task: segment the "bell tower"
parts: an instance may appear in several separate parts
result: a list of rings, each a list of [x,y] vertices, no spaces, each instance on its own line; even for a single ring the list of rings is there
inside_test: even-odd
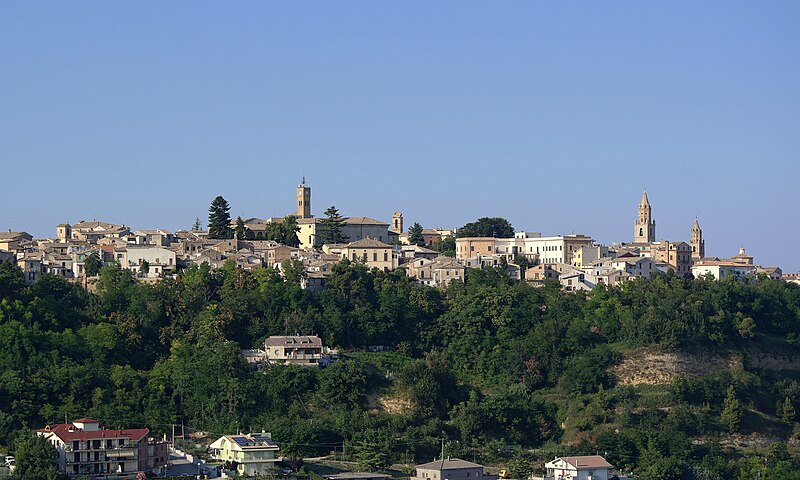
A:
[[[391,230],[397,234],[403,233],[403,216],[400,211],[396,211],[392,217],[392,225]]]
[[[634,238],[634,243],[642,244],[655,242],[656,235],[655,234],[655,222],[652,218],[651,206],[645,190],[642,196],[638,209],[638,216],[635,223]]]
[[[305,177],[303,176],[301,184],[297,187],[297,211],[296,215],[299,219],[312,218],[311,211],[311,187],[306,184]]]
[[[691,248],[692,252],[692,260],[695,261],[702,259],[705,255],[705,250],[704,241],[702,235],[702,230],[699,225],[697,218],[696,217],[693,226],[691,230],[690,243]]]

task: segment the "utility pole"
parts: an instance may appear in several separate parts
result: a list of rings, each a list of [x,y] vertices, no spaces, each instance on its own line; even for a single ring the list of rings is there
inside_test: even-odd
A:
[[[441,454],[441,460],[444,460],[444,456],[445,440],[445,433],[446,432],[442,431]]]

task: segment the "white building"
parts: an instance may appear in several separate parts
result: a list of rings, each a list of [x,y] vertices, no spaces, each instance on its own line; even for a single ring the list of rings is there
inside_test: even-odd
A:
[[[270,336],[265,341],[265,349],[267,361],[272,364],[291,364],[305,366],[319,366],[320,361],[327,350],[324,349],[321,339],[317,336]]]
[[[591,264],[605,257],[612,257],[611,253],[607,245],[594,245],[592,246],[587,246],[579,248],[578,250],[574,252],[573,257],[572,265],[578,268],[582,268]]]
[[[609,270],[619,270],[625,272],[632,277],[643,277],[648,278],[654,273],[658,271],[655,262],[650,258],[645,257],[639,258],[619,257],[609,261],[608,264],[610,268]]]
[[[750,264],[739,263],[727,261],[709,260],[700,260],[693,265],[691,269],[692,275],[696,278],[704,277],[705,275],[710,274],[717,280],[730,276],[734,276],[739,279],[755,277],[756,267]]]
[[[614,467],[601,456],[595,455],[590,456],[576,456],[556,458],[545,464],[546,473],[545,480],[608,480],[609,476],[609,470]]]
[[[146,261],[149,267],[147,277],[155,278],[167,271],[172,271],[176,269],[176,255],[174,251],[163,247],[150,245],[130,245],[124,248],[116,250],[115,255],[116,259],[119,263],[121,268],[126,269],[130,269],[133,273],[138,275],[142,264]]]

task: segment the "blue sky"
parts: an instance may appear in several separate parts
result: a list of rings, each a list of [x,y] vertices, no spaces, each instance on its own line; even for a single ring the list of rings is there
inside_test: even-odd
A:
[[[312,186],[315,215],[334,204],[346,215],[364,215],[388,221],[395,209],[426,227],[456,227],[482,216],[505,216],[516,228],[548,234],[587,233],[602,242],[631,241],[636,205],[645,186],[653,206],[658,239],[687,240],[695,215],[704,230],[708,255],[730,256],[743,244],[759,263],[800,271],[800,252],[791,241],[800,235],[797,186],[800,166],[800,2],[447,2],[33,2],[0,2],[0,202],[0,227],[53,236],[56,223],[96,218],[140,228],[189,228],[195,216],[205,219],[210,201],[220,193],[231,203],[233,216],[280,216],[294,209],[294,189],[304,174]]]

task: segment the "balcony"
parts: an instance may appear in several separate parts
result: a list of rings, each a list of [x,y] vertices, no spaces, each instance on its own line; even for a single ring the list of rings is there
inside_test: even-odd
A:
[[[128,457],[135,457],[137,454],[137,449],[134,447],[120,447],[122,448],[110,449],[106,449],[105,452],[106,457],[110,459],[118,459]]]
[[[290,354],[285,356],[286,361],[287,360],[300,359],[318,359],[321,357],[321,353],[306,354],[302,354],[298,353],[299,354]]]

